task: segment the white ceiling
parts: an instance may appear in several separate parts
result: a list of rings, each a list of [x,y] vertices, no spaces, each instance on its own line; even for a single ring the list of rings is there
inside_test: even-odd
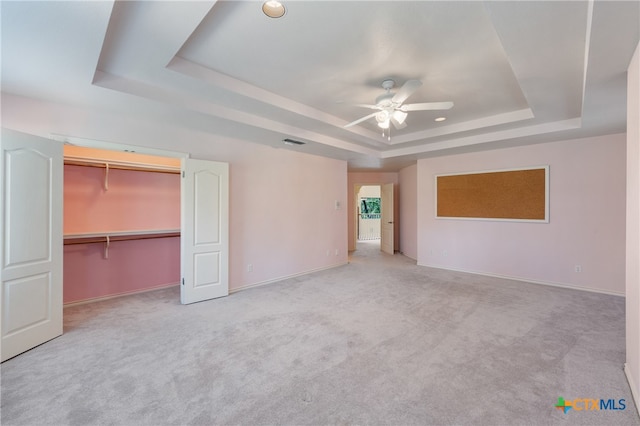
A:
[[[626,129],[626,69],[640,36],[640,1],[500,1],[496,2],[420,1],[286,1],[287,13],[282,19],[270,19],[261,12],[261,1],[38,2],[2,1],[2,92],[119,113],[151,120],[166,120],[215,135],[277,146],[287,137],[308,143],[303,146],[286,148],[347,160],[351,170],[397,170],[421,157],[621,132]],[[347,129],[344,125],[372,112],[353,104],[371,104],[384,92],[380,83],[391,77],[398,87],[413,78],[424,83],[405,103],[453,101],[455,106],[447,111],[411,111],[402,130],[391,129],[391,141],[382,136],[374,118]],[[439,115],[448,118],[443,122],[434,122]]]

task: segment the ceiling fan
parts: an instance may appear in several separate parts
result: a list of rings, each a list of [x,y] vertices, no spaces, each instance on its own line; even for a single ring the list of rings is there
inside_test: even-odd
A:
[[[369,119],[375,117],[379,127],[387,130],[392,122],[397,130],[406,127],[405,120],[407,116],[407,112],[413,111],[434,110],[446,110],[453,107],[453,102],[435,102],[425,103],[403,104],[403,102],[417,90],[423,83],[418,80],[408,80],[395,94],[390,91],[395,85],[395,81],[391,79],[387,79],[382,82],[382,86],[387,92],[377,97],[375,105],[363,104],[356,104],[355,106],[377,110],[377,111],[363,117],[344,126],[346,128],[353,126]]]

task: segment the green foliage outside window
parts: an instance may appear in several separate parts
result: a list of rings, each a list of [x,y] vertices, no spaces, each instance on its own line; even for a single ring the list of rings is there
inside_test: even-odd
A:
[[[378,214],[381,212],[380,207],[380,198],[361,198],[361,213],[366,214]]]

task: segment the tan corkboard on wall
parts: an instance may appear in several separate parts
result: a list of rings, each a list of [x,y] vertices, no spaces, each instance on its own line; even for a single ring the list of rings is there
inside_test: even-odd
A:
[[[548,221],[548,166],[537,168],[436,176],[436,217],[441,218],[467,218],[535,221]]]

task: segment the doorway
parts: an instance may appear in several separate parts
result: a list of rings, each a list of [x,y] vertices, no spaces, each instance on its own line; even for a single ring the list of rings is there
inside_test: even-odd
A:
[[[358,202],[357,209],[357,244],[365,241],[380,244],[380,233],[381,229],[380,224],[381,208],[380,185],[370,185],[361,187],[357,195]]]
[[[354,187],[355,225],[354,229],[355,237],[355,250],[370,250],[382,251],[389,254],[394,254],[394,227],[393,214],[394,210],[393,191],[393,184],[386,184],[382,185],[357,185]]]
[[[118,150],[97,149],[76,145],[64,144],[63,220],[64,224],[64,306],[97,301],[112,297],[138,293],[177,285],[180,279],[180,180],[181,165],[180,158],[152,156]]]
[[[90,194],[81,194],[79,217],[87,216],[90,209],[99,218],[75,230],[76,235],[68,235],[67,228],[79,221],[67,221],[70,210],[65,207],[65,247],[69,241],[81,244],[100,242],[106,238],[103,255],[91,269],[96,271],[105,267],[103,286],[110,286],[112,281],[130,281],[129,286],[118,288],[106,297],[140,292],[180,284],[181,302],[185,304],[228,295],[228,164],[187,158],[186,154],[168,152],[170,156],[136,152],[129,147],[110,144],[100,148],[66,145],[64,151],[65,167],[88,166],[104,170],[104,184],[102,188],[93,188],[100,179],[92,178]],[[110,244],[117,241],[120,245],[120,261],[106,267]],[[65,250],[65,290],[67,286],[67,269],[97,257],[85,256],[78,262],[67,262],[67,250]],[[113,269],[129,272],[121,279],[113,280]],[[81,286],[96,279],[94,274],[87,276],[85,267]],[[108,182],[112,174],[119,191],[110,190]],[[145,283],[137,283],[155,272],[155,277]],[[65,206],[67,206],[67,181],[65,177]],[[96,214],[110,210],[112,214]],[[115,179],[117,173],[121,174],[119,181]],[[85,185],[81,177],[80,186]]]
[[[27,134],[3,129],[0,144],[0,163],[11,166],[3,168],[0,179],[6,189],[2,194],[2,204],[10,207],[9,214],[0,215],[0,222],[10,237],[2,247],[7,249],[3,256],[11,261],[2,267],[3,296],[2,301],[3,320],[1,357],[3,361],[62,334],[63,284],[63,157],[62,140],[50,140]],[[180,184],[181,202],[180,234],[194,238],[182,238],[180,253],[180,286],[182,303],[189,303],[228,294],[228,164],[188,159],[185,155],[181,160]],[[106,164],[103,172],[86,181],[87,195],[93,197],[113,187],[115,174],[109,173],[110,167]],[[107,259],[113,252],[110,248],[112,230],[89,229],[73,234],[71,239],[106,238],[105,249],[98,254]],[[117,236],[131,242],[131,234],[164,238],[166,229],[141,229],[116,231]],[[142,219],[145,226],[154,212],[148,210]],[[142,198],[149,194],[137,192],[133,197]],[[148,238],[137,238],[132,242],[143,241]],[[224,288],[224,294],[214,292]]]

